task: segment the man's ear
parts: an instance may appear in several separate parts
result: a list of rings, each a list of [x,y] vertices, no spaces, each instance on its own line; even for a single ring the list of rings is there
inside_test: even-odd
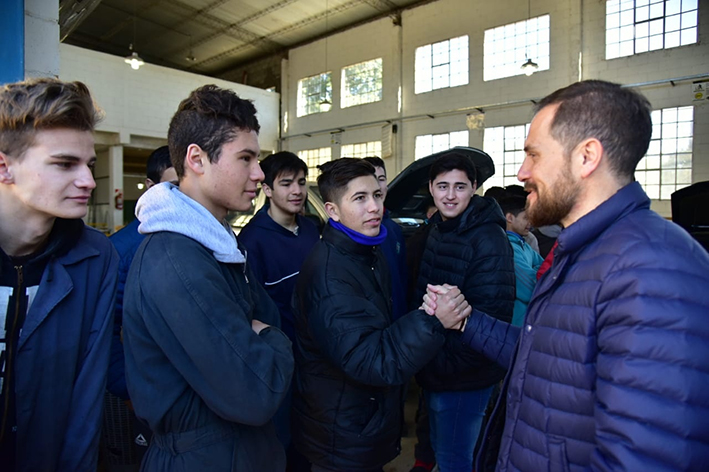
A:
[[[514,221],[515,217],[511,212],[510,214],[509,212],[505,214],[505,218],[508,224],[512,224]]]
[[[272,198],[272,189],[266,184],[262,182],[261,185],[265,195],[269,198]]]
[[[330,202],[326,202],[325,205],[325,209],[328,216],[335,221],[338,222],[340,221],[339,209],[335,203]]]
[[[586,178],[592,175],[601,164],[604,152],[603,146],[597,138],[589,138],[580,142],[573,151],[573,157],[579,173],[580,178]]]
[[[187,149],[185,159],[185,168],[190,170],[197,175],[201,175],[205,173],[204,162],[209,159],[205,151],[201,149],[201,147],[195,144],[190,144]]]
[[[476,180],[472,182],[472,188],[474,194],[476,192],[478,188],[477,184],[477,180]]]
[[[145,183],[146,189],[148,189],[155,185],[156,183],[149,178],[146,178]]]
[[[11,171],[9,167],[12,162],[8,155],[4,153],[0,152],[0,183],[6,184],[10,184],[14,183],[14,179]]]

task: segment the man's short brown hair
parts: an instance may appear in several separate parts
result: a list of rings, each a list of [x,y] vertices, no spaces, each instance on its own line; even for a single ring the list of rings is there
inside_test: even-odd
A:
[[[66,82],[51,78],[39,78],[8,84],[0,87],[0,152],[16,158],[22,156],[27,149],[33,145],[37,132],[50,129],[65,128],[92,132],[96,124],[101,118],[101,112],[95,104],[87,87],[81,82]]]

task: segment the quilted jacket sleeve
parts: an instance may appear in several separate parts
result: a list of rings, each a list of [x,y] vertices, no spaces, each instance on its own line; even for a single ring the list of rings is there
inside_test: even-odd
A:
[[[462,343],[506,369],[510,366],[515,352],[515,348],[520,334],[520,328],[485,314],[474,308],[467,323],[461,339]]]
[[[312,304],[314,310],[309,313],[309,326],[324,355],[350,378],[367,385],[377,386],[400,385],[408,381],[438,350],[443,343],[445,330],[437,319],[419,310],[408,313],[388,327],[386,314],[380,313],[376,305],[362,296],[353,295],[351,287],[345,282],[336,279],[328,281],[328,292],[324,297]]]
[[[699,246],[677,248],[667,245],[636,245],[625,250],[600,288],[597,301],[598,345],[595,416],[597,441],[591,463],[592,470],[709,470],[709,396],[706,391],[709,383],[709,259]]]

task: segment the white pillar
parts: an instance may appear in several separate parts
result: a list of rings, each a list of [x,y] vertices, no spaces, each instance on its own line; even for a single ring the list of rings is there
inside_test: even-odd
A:
[[[24,58],[25,78],[40,77],[58,77],[59,73],[59,0],[25,0],[24,4],[25,12],[25,51]]]
[[[119,194],[122,202],[124,197],[123,180],[123,145],[109,146],[108,159],[109,157],[108,168],[108,177],[109,181],[108,190],[111,193],[108,195],[109,205],[107,226],[109,231],[112,233],[120,229],[124,224],[122,204],[120,209],[116,208],[116,198]]]

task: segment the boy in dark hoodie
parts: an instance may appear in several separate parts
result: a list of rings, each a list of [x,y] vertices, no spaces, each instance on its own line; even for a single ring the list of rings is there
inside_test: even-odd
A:
[[[263,175],[259,165],[258,123],[254,106],[231,91],[208,85],[195,90],[179,106],[169,125],[168,138],[171,159],[179,179],[179,188],[167,182],[153,186],[139,199],[135,214],[141,222],[139,232],[148,234],[135,255],[126,282],[124,305],[124,336],[126,383],[137,416],[147,422],[155,435],[142,462],[142,471],[183,472],[201,470],[252,472],[285,470],[285,456],[270,420],[287,394],[293,370],[291,343],[281,330],[277,307],[254,278],[226,218],[228,211],[249,209]]]
[[[101,415],[110,347],[112,316],[117,279],[118,258],[107,237],[83,224],[91,194],[96,185],[91,172],[96,160],[92,131],[100,115],[87,88],[83,83],[44,78],[6,85],[0,88],[0,383],[0,469],[19,472],[40,471],[96,471]]]

